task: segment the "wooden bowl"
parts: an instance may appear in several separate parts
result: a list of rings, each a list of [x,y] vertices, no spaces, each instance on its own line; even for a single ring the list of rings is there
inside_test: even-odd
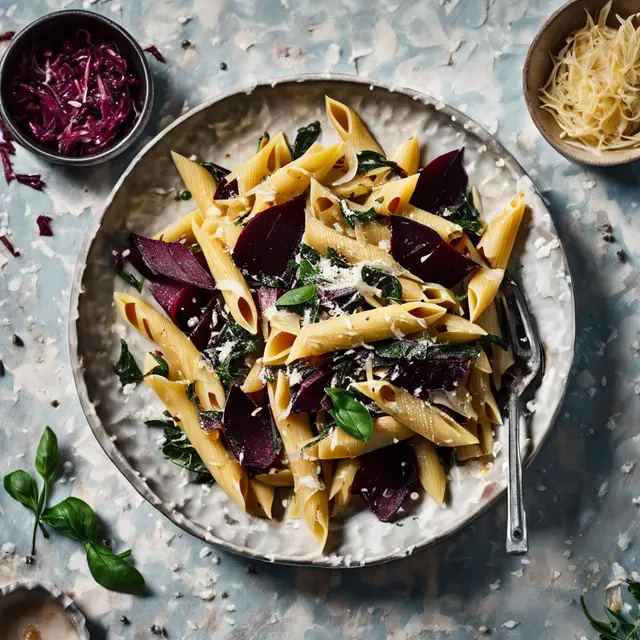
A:
[[[538,92],[546,83],[552,70],[551,54],[557,55],[566,43],[566,38],[586,25],[586,11],[595,19],[607,0],[571,0],[553,14],[544,24],[532,42],[525,61],[523,72],[523,89],[525,99],[531,118],[543,137],[559,152],[570,160],[588,165],[605,167],[626,164],[640,159],[640,147],[628,149],[603,152],[599,155],[594,152],[573,147],[560,137],[560,129],[552,114],[542,108]],[[616,15],[626,18],[632,14],[640,12],[640,0],[613,0],[607,24],[613,27],[618,26]]]

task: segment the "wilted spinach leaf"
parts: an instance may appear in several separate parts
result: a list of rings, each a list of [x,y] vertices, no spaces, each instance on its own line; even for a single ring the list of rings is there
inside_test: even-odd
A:
[[[306,126],[299,128],[297,132],[292,151],[292,159],[295,160],[304,154],[318,138],[321,132],[321,126],[319,121],[315,121]]]

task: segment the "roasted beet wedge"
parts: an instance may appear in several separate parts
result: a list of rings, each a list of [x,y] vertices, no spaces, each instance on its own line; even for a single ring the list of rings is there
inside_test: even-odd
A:
[[[239,196],[238,183],[236,178],[228,182],[223,179],[218,182],[214,196],[214,199],[219,200],[224,200],[233,198]]]
[[[240,387],[234,385],[230,389],[225,406],[223,420],[225,438],[233,454],[240,464],[256,472],[268,469],[275,461],[279,452],[279,442],[276,438],[268,405],[256,406],[249,396],[242,391]]]
[[[383,448],[360,457],[361,465],[355,476],[352,488],[352,493],[359,494],[365,501],[371,510],[381,521],[386,522],[391,520],[413,488],[417,480],[417,470],[413,450],[405,441]]]
[[[211,336],[214,331],[220,331],[224,323],[224,319],[219,307],[219,301],[215,294],[205,309],[198,323],[191,331],[189,335],[192,342],[200,351],[204,351],[208,346],[211,339]]]
[[[198,260],[187,247],[177,241],[169,243],[144,237],[136,234],[131,234],[129,261],[145,278],[154,282],[168,282],[180,283],[211,291],[215,290],[215,283],[210,275],[201,265]]]
[[[438,157],[425,166],[422,170],[409,203],[419,208],[435,214],[441,214],[446,207],[453,206],[457,204],[466,191],[468,183],[468,176],[463,165],[464,147],[444,154]]]
[[[420,398],[427,398],[429,390],[439,390],[454,391],[456,384],[467,374],[472,359],[470,355],[458,354],[447,354],[421,360],[417,360],[409,362],[401,361],[394,366],[391,378],[394,384],[403,388]]]
[[[433,282],[438,283],[448,288],[452,288],[479,266],[476,262],[459,253],[448,243],[441,239],[437,232],[430,228],[413,220],[399,216],[390,216],[391,238],[390,253],[397,262],[425,282]]]
[[[291,413],[310,413],[318,411],[323,407],[322,402],[326,395],[324,389],[330,385],[333,372],[327,369],[320,369],[304,379],[293,392],[291,407]]]
[[[194,327],[192,318],[199,320],[202,314],[200,309],[207,305],[211,297],[211,293],[203,291],[191,286],[155,282],[150,284],[150,292],[174,323],[184,332],[190,333],[189,320]]]
[[[294,256],[301,241],[304,230],[304,218],[305,196],[300,196],[260,212],[250,219],[242,231],[234,248],[233,257],[237,266],[248,274],[256,276],[261,275],[279,277],[283,275],[287,269],[288,263]]]
[[[261,316],[264,316],[270,309],[274,308],[277,300],[281,296],[281,291],[278,289],[270,287],[258,287],[257,292],[258,304]]]

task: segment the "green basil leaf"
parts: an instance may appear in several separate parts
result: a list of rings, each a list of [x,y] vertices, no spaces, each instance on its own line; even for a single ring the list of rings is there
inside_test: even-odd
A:
[[[121,338],[121,352],[118,362],[113,367],[114,371],[118,377],[122,386],[133,383],[137,383],[142,381],[143,377],[139,367],[129,350],[126,342]]]
[[[331,265],[341,268],[349,268],[350,266],[348,262],[332,247],[328,247],[327,252],[327,256],[329,257]]]
[[[609,640],[619,640],[619,637],[613,631],[609,624],[596,620],[591,616],[586,608],[583,596],[580,596],[580,602],[581,608],[590,625],[603,637]]]
[[[270,138],[269,132],[265,131],[259,138],[258,142],[257,151],[260,151],[263,147],[265,145],[269,142]]]
[[[298,266],[297,279],[304,285],[313,284],[319,280],[319,269],[306,259],[301,259],[300,263]]]
[[[163,428],[168,425],[172,425],[174,424],[173,420],[167,420],[153,419],[143,422],[148,427],[158,427]]]
[[[483,344],[494,344],[501,348],[502,350],[507,351],[509,347],[508,342],[501,336],[491,334],[487,334],[478,338],[477,342]]]
[[[18,470],[4,476],[3,483],[5,491],[15,500],[19,502],[37,514],[39,494],[36,482],[32,476],[23,470]]]
[[[136,278],[133,274],[130,274],[118,269],[115,269],[116,273],[126,282],[131,286],[135,288],[139,293],[142,292],[144,280]]]
[[[640,582],[628,581],[627,585],[630,595],[635,599],[638,604],[640,604]]]
[[[395,162],[387,159],[383,154],[370,150],[364,150],[357,153],[358,163],[357,173],[360,174],[366,173],[374,169],[385,167],[389,168],[394,172],[401,177],[407,177],[406,171]]]
[[[319,121],[315,121],[306,126],[299,128],[297,131],[292,151],[292,159],[295,160],[304,154],[318,138],[321,132],[321,126]]]
[[[89,505],[79,498],[69,497],[50,508],[46,509],[42,515],[42,521],[68,537],[86,542],[95,542],[98,537],[98,521],[95,513]]]
[[[308,245],[301,243],[299,250],[299,254],[301,258],[305,259],[314,265],[321,260],[322,256],[320,253]]]
[[[340,206],[341,212],[346,222],[351,228],[355,228],[357,222],[363,222],[377,220],[378,215],[373,207],[365,211],[350,209],[345,199],[340,199]]]
[[[330,398],[333,404],[333,408],[330,412],[338,427],[350,435],[362,441],[367,441],[371,436],[373,432],[373,420],[369,412],[364,405],[357,401],[351,393],[345,389],[335,388],[325,388],[325,392]]]
[[[223,181],[230,172],[226,169],[214,163],[206,162],[198,162],[198,164],[207,170],[214,178],[216,185]]]
[[[479,236],[483,234],[484,226],[480,219],[480,214],[471,203],[468,197],[463,195],[459,202],[456,205],[445,208],[441,216],[457,224],[465,230]]]
[[[161,450],[165,458],[180,467],[199,474],[205,474],[209,475],[209,472],[199,455],[182,430],[172,421],[156,421],[159,422],[164,422],[163,426],[164,430],[164,440],[161,446]]]
[[[379,297],[384,299],[399,300],[402,298],[402,287],[400,281],[393,275],[381,269],[373,267],[369,265],[364,265],[361,271],[361,275],[364,282],[370,286],[377,288],[380,292]]]
[[[463,293],[455,294],[455,297],[458,302],[459,302],[463,301],[468,298],[468,292],[461,292]]]
[[[280,296],[276,302],[276,308],[281,309],[302,304],[311,301],[316,295],[316,288],[314,284],[309,284],[291,290]]]
[[[616,632],[621,631],[625,637],[627,637],[636,630],[635,625],[628,620],[624,618],[621,614],[614,611],[605,605],[604,608],[605,612],[611,623],[612,628]],[[630,637],[633,638],[632,634]]]
[[[105,588],[117,592],[135,594],[141,594],[145,592],[145,582],[141,573],[126,561],[103,546],[90,542],[85,545],[88,565],[92,576],[96,582]]]
[[[311,440],[305,444],[300,448],[303,450],[310,448],[314,446],[324,439],[329,436],[333,429],[336,425],[335,422],[331,422],[324,426],[318,435]]]
[[[36,455],[35,464],[36,469],[47,485],[50,484],[54,477],[57,469],[59,456],[59,451],[57,438],[53,431],[47,426],[44,431],[39,443]]]
[[[168,364],[164,358],[160,355],[153,352],[150,352],[151,355],[155,360],[158,364],[146,373],[144,377],[155,375],[163,377],[167,379],[169,378],[169,368]]]

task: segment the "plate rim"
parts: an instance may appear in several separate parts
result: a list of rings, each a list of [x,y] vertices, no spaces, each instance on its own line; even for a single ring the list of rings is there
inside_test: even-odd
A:
[[[143,157],[167,134],[195,115],[228,98],[251,93],[259,87],[275,87],[280,84],[324,82],[355,83],[405,95],[426,106],[431,105],[446,115],[453,116],[463,124],[473,126],[472,132],[494,153],[499,153],[509,168],[519,177],[526,176],[531,180],[536,194],[542,198],[533,180],[510,151],[480,124],[459,110],[425,93],[382,80],[348,74],[328,73],[300,73],[268,78],[225,91],[209,98],[179,117],[155,135],[135,156],[123,172],[105,199],[99,213],[95,216],[85,235],[75,265],[69,307],[68,346],[73,379],[82,410],[92,432],[105,454],[139,495],[177,527],[198,539],[245,558],[289,566],[301,566],[331,569],[343,569],[373,566],[401,559],[439,543],[459,532],[493,507],[506,493],[506,486],[498,491],[462,523],[443,531],[425,543],[410,547],[407,553],[390,555],[370,561],[348,564],[332,564],[328,555],[294,558],[277,554],[266,555],[217,537],[181,514],[172,512],[141,480],[109,437],[95,411],[84,380],[82,356],[78,353],[79,302],[83,292],[82,281],[90,248],[117,193],[126,179]],[[569,375],[563,381],[562,394],[550,420],[549,426],[536,446],[529,451],[524,464],[525,469],[539,453],[554,425],[563,406],[569,380]],[[576,323],[575,294],[572,277],[568,283],[573,321],[570,350],[572,368],[575,357]],[[571,275],[564,246],[560,239],[565,272]],[[552,217],[550,221],[553,231],[560,240]],[[200,534],[199,528],[206,532]]]

